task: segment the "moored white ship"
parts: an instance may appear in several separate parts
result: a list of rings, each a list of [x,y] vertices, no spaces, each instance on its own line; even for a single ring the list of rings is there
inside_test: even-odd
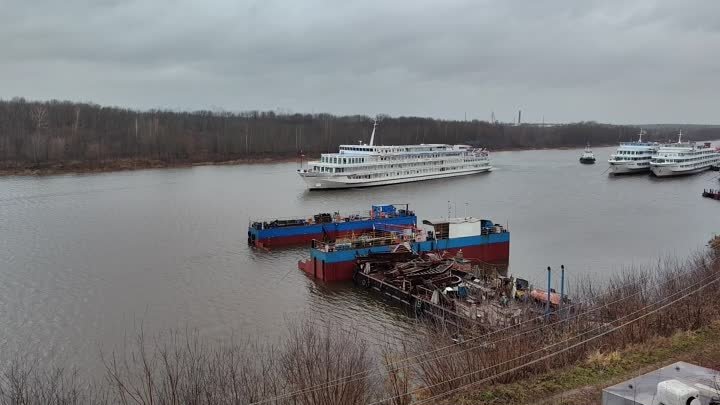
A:
[[[656,176],[661,177],[684,175],[698,173],[710,169],[711,167],[720,163],[720,154],[717,150],[712,148],[709,142],[703,144],[699,144],[695,142],[682,142],[682,132],[680,132],[678,142],[676,143],[662,145],[652,159],[650,165],[651,170]]]
[[[369,144],[349,145],[340,145],[338,153],[322,154],[319,161],[308,162],[308,168],[297,170],[300,176],[311,190],[348,188],[376,186],[468,175],[490,171],[492,167],[486,150],[466,145],[429,144],[389,146],[378,146],[373,144],[377,123],[375,123]]]
[[[612,174],[620,174],[646,172],[650,170],[650,163],[653,156],[658,150],[661,145],[656,142],[643,142],[642,138],[644,131],[640,130],[639,141],[631,142],[621,142],[616,152],[611,155],[608,161]]]

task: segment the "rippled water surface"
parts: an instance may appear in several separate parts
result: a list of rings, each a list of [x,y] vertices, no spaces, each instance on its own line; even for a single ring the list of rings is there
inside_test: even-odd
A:
[[[456,213],[486,217],[510,226],[511,234],[511,271],[540,283],[546,266],[566,265],[570,282],[588,277],[600,280],[628,265],[642,265],[670,255],[686,255],[702,247],[714,232],[720,231],[720,203],[699,197],[703,187],[718,187],[716,172],[675,179],[655,179],[645,175],[615,178],[607,175],[605,161],[614,148],[596,149],[598,165],[579,165],[579,150],[507,152],[493,154],[495,172],[468,177],[375,188],[311,193],[304,190],[293,163],[203,167],[101,174],[0,178],[0,348],[5,354],[23,346],[46,356],[68,358],[81,365],[97,362],[99,350],[118,345],[141,324],[149,333],[175,328],[196,328],[203,336],[282,336],[285,322],[311,314],[338,327],[354,329],[378,343],[402,335],[411,323],[402,310],[348,284],[323,285],[310,280],[296,268],[297,261],[307,256],[307,250],[299,248],[269,252],[253,250],[245,244],[249,217],[283,216],[341,210],[365,210],[374,202],[408,202],[421,218],[447,216],[449,199]]]

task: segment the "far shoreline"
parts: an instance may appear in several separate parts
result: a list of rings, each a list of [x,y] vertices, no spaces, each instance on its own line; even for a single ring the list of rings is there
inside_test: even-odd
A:
[[[133,159],[124,159],[101,161],[71,161],[48,163],[33,165],[24,165],[20,162],[12,163],[4,163],[4,166],[0,166],[0,177],[21,176],[29,177],[74,174],[85,174],[119,172],[154,169],[165,169],[184,168],[200,166],[225,166],[299,162],[299,156],[273,155],[264,155],[216,161],[183,161],[171,162],[159,160]],[[502,152],[569,150],[583,149],[583,146],[560,146],[558,147],[538,147],[534,148],[516,147],[510,147],[491,150],[490,153]],[[304,162],[317,158],[320,154],[313,154],[302,157]],[[601,144],[591,146],[599,148],[613,146],[616,144]]]
[[[0,167],[0,177],[19,176],[47,176],[69,174],[85,174],[119,172],[154,169],[163,169],[186,168],[200,166],[221,166],[293,162],[299,160],[295,157],[277,156],[257,157],[225,160],[221,161],[199,161],[195,162],[189,161],[169,162],[160,160],[128,159],[101,161],[73,161],[24,166],[20,164]]]

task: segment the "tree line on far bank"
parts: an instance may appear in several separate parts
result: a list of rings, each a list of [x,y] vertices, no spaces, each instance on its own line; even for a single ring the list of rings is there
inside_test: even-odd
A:
[[[0,167],[30,167],[61,162],[82,162],[102,164],[122,160],[150,160],[168,163],[216,162],[269,157],[292,157],[302,153],[309,155],[337,151],[338,144],[355,144],[369,141],[373,120],[366,116],[336,116],[328,114],[277,114],[271,111],[251,111],[238,113],[209,111],[182,112],[163,110],[139,111],[93,104],[56,101],[37,102],[16,98],[10,100],[0,100]],[[586,144],[601,145],[636,139],[639,128],[587,122],[547,126],[529,124],[519,125],[471,121],[455,121],[416,117],[383,117],[376,133],[376,144],[461,143],[485,147],[491,150],[572,147],[580,147]],[[714,139],[720,137],[720,128],[693,127],[687,135],[688,139]],[[668,140],[677,129],[662,128],[649,133],[648,139]]]

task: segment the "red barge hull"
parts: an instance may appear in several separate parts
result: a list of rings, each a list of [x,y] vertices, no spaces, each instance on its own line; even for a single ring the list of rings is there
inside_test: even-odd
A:
[[[328,282],[343,281],[351,281],[356,267],[355,260],[330,263],[317,257],[298,262],[298,268],[313,278]],[[505,265],[509,264],[510,244],[509,242],[504,242],[458,248],[441,249],[440,253],[446,252],[449,255],[455,255],[461,250],[464,258],[476,264],[482,264],[486,263],[491,264]]]

